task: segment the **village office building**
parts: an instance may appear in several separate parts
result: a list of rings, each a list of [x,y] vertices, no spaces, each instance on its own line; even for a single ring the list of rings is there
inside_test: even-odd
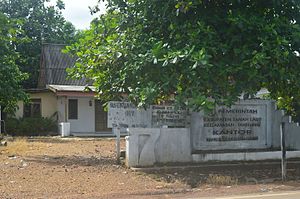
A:
[[[19,108],[16,112],[15,116],[18,118],[27,117],[49,117],[55,119],[58,123],[65,122],[71,123],[70,124],[71,135],[86,136],[107,136],[112,135],[112,129],[107,126],[108,119],[107,112],[104,111],[103,107],[103,103],[95,98],[95,89],[90,82],[85,79],[76,80],[67,78],[67,74],[66,69],[74,66],[77,58],[61,52],[65,45],[55,44],[43,44],[42,48],[38,84],[37,88],[29,89],[27,90],[31,100],[29,104],[25,104],[21,100],[18,104]],[[265,94],[267,91],[263,89],[258,94],[258,96]]]
[[[61,52],[65,45],[51,44],[44,44],[42,48],[40,70],[38,82],[38,88],[30,89],[28,91],[31,100],[29,104],[25,104],[21,102],[18,103],[19,108],[15,115],[17,118],[26,117],[36,117],[40,116],[45,117],[51,117],[59,122],[66,122],[70,123],[71,133],[73,135],[111,135],[112,133],[111,129],[107,127],[107,112],[104,111],[103,107],[103,103],[95,98],[95,89],[90,82],[85,79],[78,80],[68,79],[66,69],[74,66],[77,58]]]

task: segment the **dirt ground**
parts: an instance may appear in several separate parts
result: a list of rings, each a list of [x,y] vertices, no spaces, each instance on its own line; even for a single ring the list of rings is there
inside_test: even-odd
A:
[[[268,166],[254,166],[248,165],[233,167],[224,166],[181,169],[166,169],[146,171],[133,171],[122,165],[117,164],[115,160],[115,141],[112,139],[99,139],[61,138],[56,137],[52,138],[27,138],[17,139],[13,142],[9,142],[7,147],[0,147],[0,198],[121,198],[180,198],[210,196],[222,196],[236,194],[241,194],[279,191],[286,190],[300,190],[300,164],[290,164],[288,172],[290,181],[284,184],[280,183],[280,168],[278,165]],[[121,147],[124,147],[124,139]]]

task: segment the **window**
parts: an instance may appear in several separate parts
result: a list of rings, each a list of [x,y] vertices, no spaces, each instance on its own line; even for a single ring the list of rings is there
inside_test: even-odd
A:
[[[76,99],[69,99],[68,102],[68,119],[78,119],[78,100]]]
[[[28,104],[24,104],[23,117],[41,117],[41,99],[31,99],[29,103]]]

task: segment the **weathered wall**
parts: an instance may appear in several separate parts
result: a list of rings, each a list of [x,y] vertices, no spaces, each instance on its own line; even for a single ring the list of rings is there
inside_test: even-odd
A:
[[[284,111],[280,110],[275,110],[273,114],[272,121],[272,147],[276,149],[280,149],[281,145],[281,123],[284,122],[285,132],[285,140],[286,146],[288,150],[300,150],[300,128],[298,124],[293,122],[290,116],[285,115]]]
[[[190,135],[189,129],[164,128],[160,129],[156,128],[131,128],[129,131],[129,135],[126,139],[126,165],[129,167],[139,167],[152,166],[156,164],[185,162],[188,163],[197,163],[213,161],[249,161],[272,160],[279,160],[281,157],[281,151],[273,151],[237,152],[221,152],[216,153],[207,151],[201,154],[193,154],[191,150]],[[300,158],[299,143],[300,136],[298,131],[298,137],[294,137],[294,139],[288,138],[286,141],[289,146],[293,146],[295,151],[287,151],[287,158]],[[285,130],[289,130],[292,128],[296,128],[297,126],[289,127]],[[296,133],[297,131],[288,131],[291,132]]]
[[[54,93],[50,92],[42,92],[38,93],[31,93],[29,94],[31,99],[41,99],[41,111],[42,117],[49,117],[53,116],[56,112],[57,110],[56,106],[57,102],[57,99]],[[19,101],[18,104],[18,108],[15,114],[16,118],[19,118],[23,117],[24,103],[23,101]]]
[[[285,129],[286,135],[285,133],[286,141],[286,145],[288,149],[293,150],[300,150],[300,127],[295,123],[288,123],[285,125]]]
[[[138,166],[150,166],[156,163],[183,162],[191,162],[192,158],[191,153],[190,137],[190,133],[189,129],[185,128],[160,128],[129,128],[129,137],[127,137],[126,150],[126,162],[127,166],[131,167]]]
[[[237,105],[220,112],[220,113],[205,119],[203,113],[193,113],[191,117],[191,130],[188,128],[130,128],[126,143],[126,159],[127,165],[131,167],[138,166],[151,166],[158,163],[195,162],[220,161],[250,161],[261,160],[280,159],[281,155],[280,148],[280,125],[283,121],[285,125],[286,145],[288,149],[297,151],[289,151],[287,154],[288,158],[300,157],[300,127],[280,110],[276,110],[275,102],[266,100],[248,100],[246,101],[240,101]],[[257,136],[255,140],[239,139],[243,136],[237,138],[230,134],[221,135],[213,131],[221,132],[223,130],[234,130],[238,127],[240,129],[251,132],[251,136]],[[219,126],[218,122],[222,125],[227,122],[232,124],[233,120],[235,124],[231,126]],[[213,118],[230,118],[226,121],[214,120]],[[261,152],[253,151],[249,153],[248,149],[262,149]],[[236,114],[232,114],[232,110],[245,110]],[[264,151],[271,149],[274,151]],[[231,141],[228,136],[233,138]],[[225,152],[228,148],[230,151]],[[247,137],[247,134],[242,135]]]

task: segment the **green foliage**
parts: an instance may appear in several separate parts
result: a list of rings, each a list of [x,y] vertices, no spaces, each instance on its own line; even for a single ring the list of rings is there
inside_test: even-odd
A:
[[[19,59],[19,56],[15,50],[15,45],[22,41],[22,39],[15,36],[21,31],[17,28],[18,21],[13,20],[9,20],[5,15],[0,12],[0,106],[5,107],[5,111],[12,111],[16,106],[17,101],[26,99],[26,95],[22,89],[21,85],[22,81],[26,79],[27,75],[21,72],[15,62]]]
[[[42,117],[38,118],[22,118],[18,119],[14,118],[10,118],[6,120],[6,130],[8,134],[15,136],[43,136],[57,134],[57,122],[51,118],[45,118]]]
[[[66,22],[61,12],[64,7],[64,3],[60,0],[58,0],[56,6],[46,6],[47,0],[0,0],[0,12],[2,12],[10,19],[16,19],[22,21],[18,28],[24,30],[18,34],[17,37],[22,38],[26,37],[29,42],[17,44],[16,49],[20,56],[17,63],[22,72],[26,72],[31,76],[24,84],[25,88],[35,88],[37,84],[39,63],[42,43],[58,43],[69,44],[74,41],[74,37],[76,33],[75,27],[70,22]]]
[[[281,97],[278,97],[277,104],[278,108],[280,109],[284,109],[287,113],[287,114],[292,116],[293,121],[300,122],[300,103],[299,98],[294,98],[292,94],[291,96],[286,96],[285,98]]]
[[[179,105],[190,107],[196,110],[213,108],[215,104],[231,105],[243,94],[247,96],[252,96],[262,88],[267,88],[270,92],[273,99],[280,97],[287,99],[291,97],[299,101],[300,81],[299,53],[300,41],[300,1],[283,0],[273,1],[261,1],[255,0],[243,1],[229,0],[231,1],[216,0],[212,1],[184,0],[152,1],[152,0],[139,1],[107,0],[107,13],[94,20],[91,29],[84,33],[84,37],[66,50],[79,56],[77,67],[70,72],[71,76],[76,77],[85,76],[95,81],[95,85],[103,100],[109,100],[119,95],[120,92],[128,94],[130,100],[141,106],[174,98]]]

